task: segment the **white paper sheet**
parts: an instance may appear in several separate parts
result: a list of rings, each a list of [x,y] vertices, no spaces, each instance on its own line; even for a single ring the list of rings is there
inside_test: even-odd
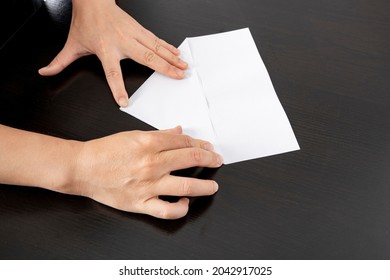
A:
[[[198,37],[188,38],[180,45],[182,59],[190,64],[184,80],[171,79],[156,72],[129,98],[129,106],[122,110],[158,129],[166,129],[181,125],[185,134],[212,142],[216,151],[222,155],[226,164],[298,150],[299,146],[287,117],[277,97],[267,71],[248,28],[217,34]]]

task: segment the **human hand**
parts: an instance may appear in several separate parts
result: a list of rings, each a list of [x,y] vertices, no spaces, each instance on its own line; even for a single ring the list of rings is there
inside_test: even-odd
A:
[[[182,134],[181,127],[168,130],[147,132],[138,131],[124,132],[84,143],[76,162],[74,178],[70,185],[75,187],[72,193],[89,197],[97,201],[118,209],[132,212],[148,214],[159,218],[174,219],[185,216],[188,211],[189,203],[187,196],[197,196],[212,195],[219,189],[216,181],[174,176],[170,172],[197,166],[215,168],[221,166],[223,161],[219,155],[212,151],[212,145],[206,141],[198,140]],[[179,196],[183,197],[177,202],[171,203],[159,199],[160,195]]]
[[[128,95],[125,88],[120,65],[120,60],[127,58],[133,59],[135,61],[172,78],[180,79],[184,78],[184,71],[187,67],[187,63],[183,62],[178,56],[181,52],[173,46],[155,36],[154,34],[143,27],[129,15],[116,5],[115,0],[95,0],[91,1],[79,0],[73,0],[72,20],[70,29],[67,40],[64,47],[53,60],[49,65],[40,69],[39,73],[44,76],[49,76],[58,74],[70,64],[79,58],[87,55],[96,54],[102,64],[106,77],[108,83],[114,98],[119,106],[126,107],[128,103]]]

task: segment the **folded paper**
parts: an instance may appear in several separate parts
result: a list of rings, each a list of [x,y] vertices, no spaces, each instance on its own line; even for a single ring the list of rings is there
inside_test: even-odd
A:
[[[179,80],[171,79],[156,72],[131,96],[128,107],[122,110],[158,129],[166,129],[181,125],[185,134],[214,143],[215,150],[222,155],[226,164],[298,150],[299,146],[287,117],[278,99],[265,66],[259,54],[249,28],[217,34],[185,39],[179,48],[181,52],[181,58],[189,64],[185,79]]]

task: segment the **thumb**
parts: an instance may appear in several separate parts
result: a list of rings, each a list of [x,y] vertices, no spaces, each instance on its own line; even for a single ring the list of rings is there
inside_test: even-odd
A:
[[[83,56],[76,52],[70,47],[68,43],[66,43],[64,47],[50,63],[50,64],[38,70],[39,74],[43,76],[50,76],[55,75],[61,72],[62,71],[69,65],[80,57]]]

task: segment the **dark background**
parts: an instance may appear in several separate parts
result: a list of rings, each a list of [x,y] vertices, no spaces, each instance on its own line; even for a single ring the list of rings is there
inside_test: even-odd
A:
[[[0,34],[0,48],[15,34],[18,29],[22,27],[25,22],[39,9],[43,2],[43,0],[2,0],[0,6],[0,25],[1,29]]]
[[[390,16],[390,2],[386,0],[300,0],[296,1],[278,0],[124,0],[117,3],[147,28],[174,45],[179,45],[186,37],[202,35],[249,27],[268,70],[279,98],[289,118],[300,145],[300,151],[228,165],[217,170],[197,169],[182,171],[182,175],[216,179],[221,187],[216,196],[193,199],[189,214],[183,219],[167,221],[141,215],[117,211],[86,198],[64,195],[41,189],[1,185],[0,190],[0,258],[5,259],[390,259]],[[51,61],[65,43],[71,14],[70,1],[48,1],[29,19],[9,41],[9,28],[2,29],[2,41],[8,41],[0,50],[0,123],[15,127],[70,139],[87,140],[126,130],[152,128],[119,110],[112,97],[99,61],[93,56],[80,59],[56,77],[39,77],[37,70]],[[127,59],[122,64],[127,90],[131,95],[148,77],[152,71]]]

